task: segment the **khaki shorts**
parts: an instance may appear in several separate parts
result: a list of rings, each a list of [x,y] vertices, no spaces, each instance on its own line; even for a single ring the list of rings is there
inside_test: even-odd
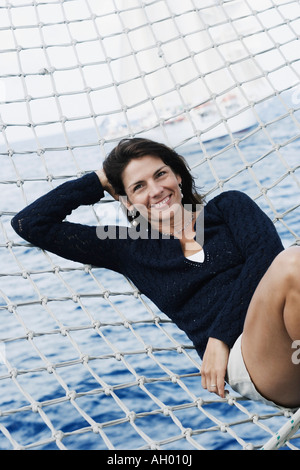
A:
[[[227,369],[226,381],[230,385],[232,389],[241,395],[251,400],[258,401],[271,406],[275,407],[283,408],[273,402],[268,400],[261,395],[256,389],[251,379],[247,370],[243,359],[241,347],[241,343],[242,335],[240,335],[233,346],[230,352],[229,357]]]

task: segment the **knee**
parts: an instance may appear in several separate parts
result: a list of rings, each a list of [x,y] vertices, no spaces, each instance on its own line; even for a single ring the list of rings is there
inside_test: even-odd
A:
[[[292,247],[285,250],[279,254],[275,261],[277,265],[278,272],[284,282],[290,287],[295,287],[300,290],[300,247]]]

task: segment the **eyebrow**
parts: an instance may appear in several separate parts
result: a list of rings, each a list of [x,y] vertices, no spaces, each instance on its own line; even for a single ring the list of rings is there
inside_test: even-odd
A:
[[[168,166],[167,165],[163,165],[163,166],[156,170],[153,175],[154,176],[158,173],[164,168]],[[141,181],[136,181],[136,182],[129,185],[128,188],[128,189],[132,187],[133,186],[134,186],[143,182],[143,180],[139,180]]]

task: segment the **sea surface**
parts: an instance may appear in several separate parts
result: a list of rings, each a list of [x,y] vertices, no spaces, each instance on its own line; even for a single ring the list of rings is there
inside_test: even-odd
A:
[[[4,142],[0,148],[0,189],[1,193],[0,220],[0,340],[0,449],[24,448],[33,449],[136,449],[191,450],[203,447],[209,449],[240,449],[247,444],[259,448],[270,438],[269,430],[277,431],[287,419],[280,410],[260,404],[242,400],[229,389],[237,402],[223,402],[202,389],[199,373],[200,361],[186,336],[120,275],[101,269],[90,269],[30,246],[16,235],[10,226],[10,217],[27,203],[76,174],[100,167],[102,155],[97,145],[87,145],[97,141],[93,131],[86,130],[69,135],[73,151],[58,149],[65,145],[60,135],[41,138],[42,152],[36,152],[37,145],[35,141],[17,142],[11,146],[13,152],[9,156]],[[274,221],[285,246],[291,246],[300,236],[300,175],[299,112],[292,114],[287,111],[292,104],[292,95],[283,96],[287,108],[276,98],[255,107],[258,125],[234,135],[234,142],[227,136],[199,145],[199,141],[188,134],[184,136],[176,125],[166,127],[166,134],[158,130],[150,132],[146,136],[162,140],[166,137],[187,160],[203,193],[210,199],[223,190],[238,189],[252,196]],[[79,208],[69,220],[95,224],[95,215],[110,220],[123,218],[116,204],[108,203],[89,208]],[[102,147],[106,152],[114,143]]]

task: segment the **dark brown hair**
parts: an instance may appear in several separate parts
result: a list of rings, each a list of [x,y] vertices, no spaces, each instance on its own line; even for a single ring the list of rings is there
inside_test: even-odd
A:
[[[180,176],[182,180],[181,187],[183,195],[182,204],[187,205],[191,205],[193,211],[196,211],[196,204],[203,204],[203,197],[197,193],[195,182],[187,163],[183,157],[164,144],[147,139],[141,138],[133,138],[131,139],[122,139],[119,143],[109,154],[104,161],[103,166],[107,179],[117,194],[122,195],[126,195],[122,179],[122,173],[130,161],[148,155],[159,157],[167,165],[172,169],[175,174]]]

